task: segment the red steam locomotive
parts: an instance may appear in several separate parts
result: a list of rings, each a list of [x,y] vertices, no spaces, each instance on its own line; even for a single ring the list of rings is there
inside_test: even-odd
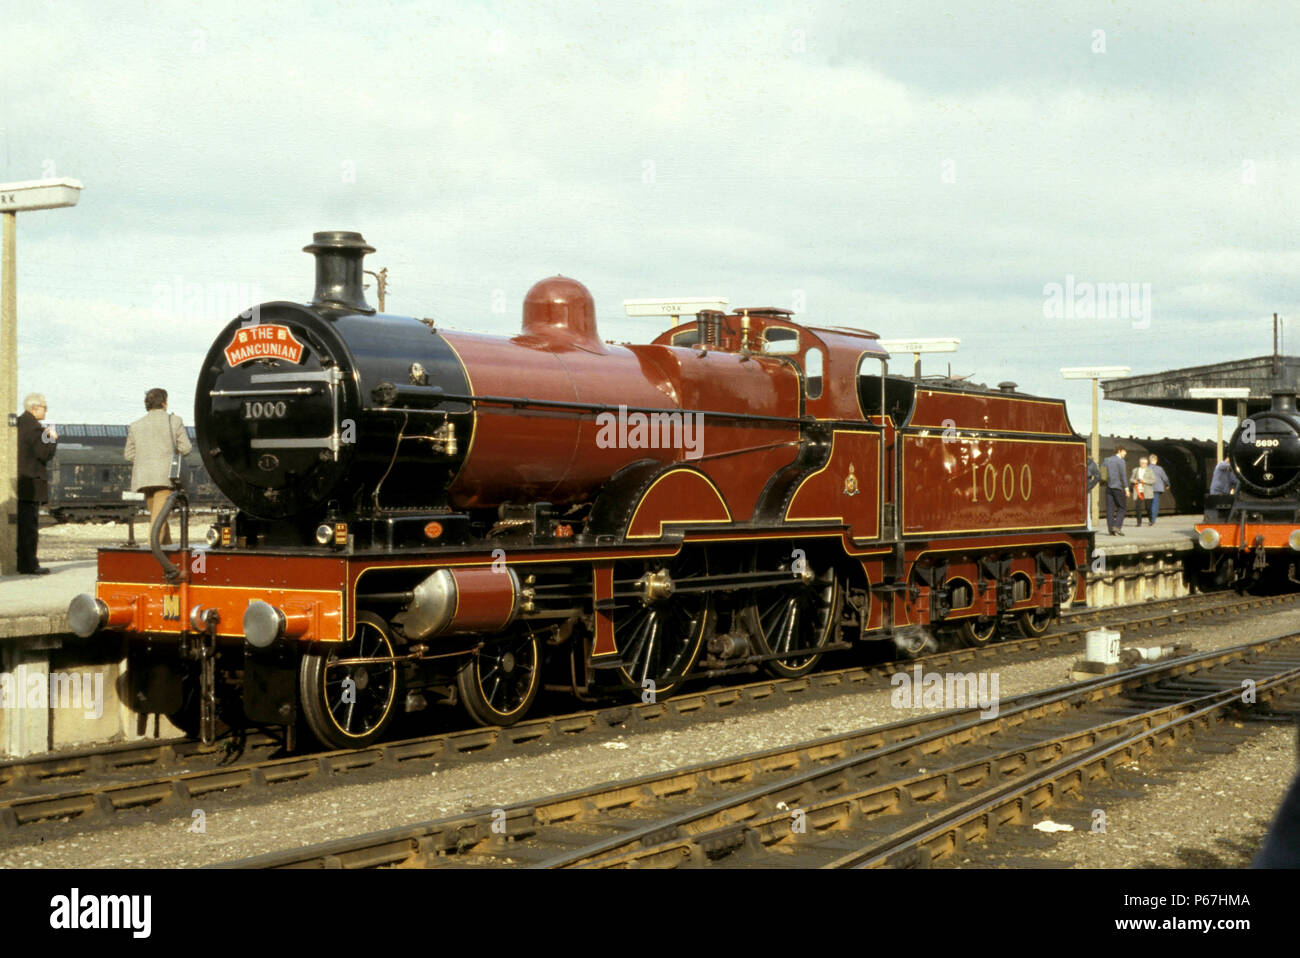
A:
[[[1003,626],[1038,635],[1061,607],[1081,598],[1091,534],[1084,525],[1084,441],[1072,432],[1063,402],[953,383],[891,377],[877,334],[853,328],[801,326],[782,308],[708,311],[642,345],[603,342],[586,287],[562,276],[539,281],[525,296],[521,334],[507,339],[439,328],[433,321],[375,313],[361,293],[362,257],[373,250],[356,232],[316,233],[317,290],[311,304],[269,302],[232,321],[218,336],[199,371],[196,399],[196,444],[213,479],[239,510],[219,517],[205,548],[162,548],[156,521],[149,548],[100,550],[96,591],[73,599],[68,618],[77,633],[127,632],[130,704],[140,712],[162,712],[209,740],[221,723],[295,728],[300,720],[327,746],[361,746],[376,739],[398,711],[422,708],[431,697],[460,703],[477,723],[519,721],[544,685],[589,698],[623,687],[638,695],[668,693],[685,680],[763,667],[783,677],[807,673],[829,651],[881,639],[913,653],[941,638],[984,644]],[[179,488],[163,513],[186,507]]]

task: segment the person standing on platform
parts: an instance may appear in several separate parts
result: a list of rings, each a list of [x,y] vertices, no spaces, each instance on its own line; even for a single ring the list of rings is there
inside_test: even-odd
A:
[[[1092,520],[1090,504],[1091,490],[1101,482],[1101,472],[1094,459],[1089,454],[1086,464],[1086,485],[1084,503],[1088,530],[1092,529]]]
[[[1154,477],[1151,471],[1147,457],[1141,457],[1138,466],[1133,469],[1131,481],[1134,489],[1136,526],[1140,528],[1142,518],[1148,510],[1154,484]]]
[[[1235,479],[1229,459],[1225,456],[1219,464],[1214,468],[1209,494],[1214,495],[1231,495],[1235,490]]]
[[[29,394],[24,401],[24,412],[17,417],[18,443],[17,518],[17,569],[20,574],[33,575],[49,574],[51,570],[40,566],[37,557],[40,504],[48,500],[48,462],[56,453],[57,432],[53,426],[43,427],[40,422],[47,414],[46,400],[42,394]]]
[[[1109,534],[1123,536],[1122,527],[1126,511],[1127,472],[1125,465],[1126,450],[1120,446],[1113,455],[1104,461],[1103,466],[1106,471],[1107,487],[1106,491],[1107,519]]]
[[[1166,472],[1160,465],[1156,454],[1151,454],[1150,459],[1150,468],[1154,478],[1154,485],[1150,510],[1150,524],[1154,525],[1158,516],[1160,494],[1170,489],[1170,481]]]
[[[177,454],[183,456],[191,452],[191,445],[180,418],[167,412],[167,392],[160,388],[149,389],[145,397],[146,415],[130,424],[124,452],[125,459],[133,464],[131,488],[144,494],[149,508],[151,525],[165,505],[171,490],[170,468],[173,456]],[[169,525],[163,525],[159,542],[167,544],[172,542]]]

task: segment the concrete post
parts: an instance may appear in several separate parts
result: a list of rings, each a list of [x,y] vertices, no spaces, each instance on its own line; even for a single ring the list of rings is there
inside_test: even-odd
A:
[[[17,476],[17,429],[9,424],[17,412],[17,318],[16,295],[16,212],[2,212],[3,234],[0,270],[0,529],[0,575],[17,573],[17,515],[16,498]]]

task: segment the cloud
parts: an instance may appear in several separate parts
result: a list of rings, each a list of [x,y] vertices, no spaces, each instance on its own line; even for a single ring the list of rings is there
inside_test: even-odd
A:
[[[52,414],[65,420],[130,421],[149,384],[189,395],[201,357],[226,320],[210,309],[158,313],[160,288],[258,288],[270,299],[310,297],[313,265],[300,250],[316,229],[359,228],[378,249],[369,265],[390,267],[390,310],[495,333],[514,332],[523,293],[536,279],[562,271],[591,287],[606,338],[645,340],[656,331],[620,315],[623,297],[719,293],[740,304],[807,302],[810,321],[865,326],[888,336],[960,335],[953,370],[1069,399],[1078,425],[1088,413],[1087,392],[1058,378],[1057,367],[1085,362],[1127,363],[1142,373],[1268,351],[1272,314],[1295,303],[1294,212],[1300,205],[1298,134],[1281,92],[1296,89],[1298,26],[1284,4],[1259,4],[1251,12],[1169,3],[1083,3],[1064,13],[1048,5],[919,2],[870,8],[796,2],[752,9],[723,3],[434,5],[300,2],[221,9],[162,4],[118,11],[107,25],[94,4],[29,5],[11,13],[3,88],[3,180],[73,174],[87,184],[78,208],[20,216],[21,382],[62,397]],[[1044,322],[1042,288],[1069,275],[1094,283],[1150,283],[1153,322]],[[1213,426],[1211,419],[1105,404],[1106,417],[1158,433]]]

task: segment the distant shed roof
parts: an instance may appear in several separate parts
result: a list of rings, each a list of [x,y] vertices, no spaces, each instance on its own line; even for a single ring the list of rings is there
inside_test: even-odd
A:
[[[1300,381],[1300,356],[1267,356],[1178,369],[1103,381],[1101,385],[1106,399],[1156,407],[1214,414],[1217,406],[1215,399],[1198,399],[1190,397],[1189,390],[1195,387],[1248,387],[1251,393],[1246,401],[1248,414],[1266,410],[1271,405],[1270,392],[1276,388],[1296,388]],[[1236,400],[1225,400],[1224,412],[1235,415]]]
[[[120,424],[66,424],[55,422],[60,439],[116,439],[126,442],[128,426]],[[195,437],[195,429],[191,426],[187,426],[185,431],[192,441]]]

